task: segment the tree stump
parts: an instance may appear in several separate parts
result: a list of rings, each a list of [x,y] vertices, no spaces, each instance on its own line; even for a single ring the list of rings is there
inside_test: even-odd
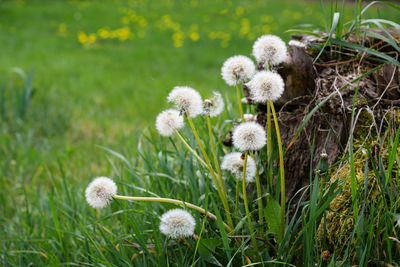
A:
[[[287,60],[275,69],[285,81],[285,90],[283,96],[274,104],[277,110],[283,146],[287,148],[307,115],[314,107],[332,93],[337,91],[337,94],[330,98],[313,116],[304,128],[298,138],[285,154],[286,200],[296,205],[297,201],[292,199],[298,191],[309,183],[322,154],[326,152],[329,164],[333,163],[341,157],[346,149],[350,134],[353,99],[358,85],[358,91],[356,102],[356,113],[363,109],[375,116],[375,122],[379,125],[384,124],[383,118],[386,110],[392,108],[398,108],[400,104],[400,72],[398,67],[393,64],[386,63],[377,71],[355,83],[351,84],[351,81],[383,63],[377,62],[377,58],[365,53],[342,47],[327,45],[323,54],[316,60],[319,50],[314,49],[315,45],[321,45],[325,40],[309,35],[296,35],[289,43],[289,54]],[[371,38],[362,39],[363,44],[397,59],[397,50],[382,41]],[[256,121],[265,126],[267,119],[266,106],[258,104]],[[243,103],[254,105],[245,85]],[[352,34],[347,41],[357,43],[361,42]],[[368,125],[357,124],[355,131]],[[398,36],[398,32],[390,29],[390,33],[394,36]],[[339,92],[339,89],[346,85],[350,86]],[[229,145],[229,136],[224,143]]]

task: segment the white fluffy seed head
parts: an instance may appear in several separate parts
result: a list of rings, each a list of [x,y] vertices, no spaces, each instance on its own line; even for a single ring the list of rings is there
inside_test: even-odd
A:
[[[225,170],[229,171],[234,175],[235,175],[237,179],[242,179],[243,177],[244,163],[244,158],[242,158],[242,153],[238,152],[231,152],[233,153],[226,154],[223,159],[221,166],[222,169]],[[247,183],[249,183],[254,182],[254,178],[256,174],[256,166],[255,162],[252,158],[248,156],[247,158],[246,171],[246,175],[245,179]]]
[[[234,56],[227,59],[224,63],[222,67],[221,72],[222,77],[228,85],[233,86],[237,84],[246,82],[251,79],[255,72],[255,66],[252,60],[245,56],[237,55],[239,56]]]
[[[188,237],[193,235],[196,223],[196,222],[192,215],[188,212],[182,209],[173,209],[168,211],[161,216],[159,228],[161,232],[165,235],[170,238],[175,239],[183,237]]]
[[[271,65],[277,65],[281,63],[286,59],[287,53],[287,49],[285,44],[282,39],[277,36],[273,35],[263,35],[256,40],[253,46],[253,56],[256,58],[257,62],[266,63],[268,62]]]
[[[209,116],[211,117],[215,117],[217,116],[223,111],[224,107],[224,102],[222,96],[219,92],[214,91],[213,94],[213,95],[210,99],[206,99],[203,104],[203,106],[204,114]]]
[[[183,117],[180,113],[179,111],[173,109],[169,109],[162,112],[157,116],[156,121],[156,128],[161,135],[166,136],[170,136],[174,134],[177,130],[181,129],[184,125],[184,121]]]
[[[269,101],[274,101],[278,100],[281,96],[284,90],[284,82],[282,78],[279,74],[273,72],[267,71],[260,71],[255,75],[251,81],[246,84],[250,90],[252,100],[258,103],[266,103]]]
[[[234,146],[241,151],[256,151],[261,149],[266,143],[266,133],[263,127],[259,124],[255,122],[244,122],[237,126],[233,131],[232,137]]]
[[[238,120],[242,122],[243,120],[244,122],[255,121],[257,120],[257,116],[253,114],[251,114],[245,113],[247,114],[243,114],[243,119],[239,118],[241,119]]]
[[[184,86],[175,86],[169,94],[167,100],[175,104],[178,109],[183,112],[187,112],[191,118],[195,117],[203,112],[203,103],[202,99],[200,95],[197,91],[190,87]]]
[[[91,207],[96,208],[103,208],[109,204],[112,200],[113,196],[117,194],[117,187],[114,181],[106,177],[98,177],[93,180],[87,187],[85,192],[86,200]]]

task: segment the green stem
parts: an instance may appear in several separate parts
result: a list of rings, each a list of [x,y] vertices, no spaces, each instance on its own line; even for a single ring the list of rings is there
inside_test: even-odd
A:
[[[244,120],[244,114],[241,100],[241,96],[240,92],[239,85],[240,84],[236,83],[236,87],[237,99],[239,107],[240,115],[242,120]]]
[[[285,187],[284,168],[283,153],[281,139],[278,122],[275,110],[274,105],[272,101],[269,101],[274,120],[276,131],[278,145],[280,162],[280,172],[281,198],[281,219],[280,236],[280,240],[284,239],[283,238],[285,225],[285,201],[286,203],[285,196]]]
[[[214,219],[212,220],[217,220],[217,217],[213,214],[200,207],[190,203],[181,201],[179,200],[167,198],[149,197],[132,197],[128,196],[114,195],[113,198],[117,199],[134,201],[151,202],[167,203],[174,204],[180,206],[189,208],[197,211],[207,216],[207,218]],[[225,223],[223,223],[224,227],[228,232],[232,232],[232,228]]]
[[[267,162],[268,166],[268,174],[270,187],[272,188],[273,184],[272,166],[270,166],[270,163],[272,163],[271,156],[272,158],[272,145],[271,118],[271,111],[270,102],[267,102],[267,152],[268,158]]]
[[[188,114],[186,112],[186,116],[193,133],[205,160],[205,161],[209,167],[208,169],[210,170],[211,176],[216,187],[222,202],[226,215],[228,219],[228,223],[233,229],[233,222],[231,218],[231,214],[229,210],[229,207],[226,194],[222,189],[220,184],[213,169],[209,158],[204,148],[200,138],[192,120]]]
[[[247,195],[246,186],[246,168],[247,162],[248,152],[245,152],[245,156],[243,170],[243,176],[242,183],[243,197],[245,209],[249,227],[249,231],[253,245],[254,249],[258,252],[258,250],[257,243],[255,238],[251,220],[250,213],[248,205]]]
[[[204,167],[208,169],[208,165],[204,162],[204,160],[200,158],[200,157],[186,141],[178,131],[176,133],[178,137],[189,151],[190,152],[191,152],[196,159],[199,160],[199,161]]]
[[[211,121],[210,116],[206,116],[209,134],[210,141],[211,147],[212,152],[215,166],[217,171],[218,176],[221,187],[225,195],[227,195],[226,191],[222,177],[221,170],[219,164],[219,163],[216,152],[216,147],[214,141],[212,130]]]
[[[260,180],[258,168],[257,163],[255,156],[253,152],[250,152],[250,154],[256,164],[256,181],[257,197],[259,216],[259,222],[261,226],[263,223],[263,207],[262,196]],[[262,228],[260,228],[261,230],[262,232]]]

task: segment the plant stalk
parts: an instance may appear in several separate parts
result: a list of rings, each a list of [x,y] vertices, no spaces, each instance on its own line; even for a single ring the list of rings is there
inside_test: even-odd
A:
[[[273,184],[272,167],[273,166],[270,166],[272,162],[271,158],[272,156],[272,139],[271,120],[271,111],[270,102],[267,102],[267,154],[268,158],[267,162],[268,166],[268,170],[269,184],[272,189]]]
[[[209,158],[206,152],[196,129],[192,120],[188,114],[186,112],[186,116],[190,126],[194,135],[205,160],[205,161],[209,167],[209,168],[213,181],[215,184],[223,205],[228,221],[229,226],[233,228],[233,223],[230,212],[226,193],[224,193],[213,169]]]
[[[176,133],[178,137],[189,151],[190,152],[191,152],[196,159],[200,161],[199,162],[206,168],[209,169],[208,165],[206,164],[202,158],[200,158],[200,157],[186,141],[178,131]]]
[[[280,191],[281,199],[281,219],[280,236],[280,240],[284,239],[283,238],[285,225],[285,202],[286,204],[285,195],[285,186],[284,169],[283,152],[280,133],[279,126],[275,110],[274,105],[272,101],[269,101],[274,120],[276,131],[278,145],[280,162],[280,177],[281,193]]]
[[[221,170],[219,164],[218,158],[216,152],[216,147],[214,141],[212,130],[211,121],[210,116],[206,116],[207,123],[208,127],[210,141],[211,147],[212,152],[215,166],[217,171],[217,173],[221,187],[221,188],[226,196],[227,195],[226,191],[222,177]]]
[[[237,99],[239,107],[240,115],[242,120],[244,120],[244,115],[243,108],[241,100],[241,96],[239,86],[239,85],[236,81],[236,87]]]

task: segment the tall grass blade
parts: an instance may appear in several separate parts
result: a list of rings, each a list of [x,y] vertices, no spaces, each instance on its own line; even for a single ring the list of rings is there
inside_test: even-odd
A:
[[[337,13],[334,13],[333,18],[332,25],[327,39],[322,48],[316,57],[315,56],[314,62],[316,62],[319,58],[323,52],[325,48],[330,41],[334,33],[339,22],[340,17],[340,13],[339,12],[335,12]]]

